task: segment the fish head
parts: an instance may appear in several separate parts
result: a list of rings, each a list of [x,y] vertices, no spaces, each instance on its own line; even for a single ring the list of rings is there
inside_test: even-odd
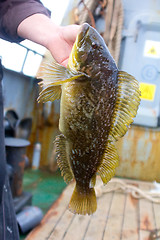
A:
[[[91,27],[88,23],[83,23],[78,34],[75,42],[70,55],[68,64],[70,68],[76,70],[74,71],[82,72],[86,74],[91,77],[100,72],[104,66],[110,68],[113,64],[115,68],[117,66],[116,65],[102,37],[95,28]]]

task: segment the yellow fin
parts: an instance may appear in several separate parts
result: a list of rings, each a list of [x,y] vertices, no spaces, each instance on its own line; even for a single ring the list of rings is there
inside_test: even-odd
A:
[[[74,176],[69,163],[69,158],[67,150],[68,150],[67,147],[66,140],[63,134],[62,134],[58,136],[57,135],[55,142],[56,146],[57,158],[58,158],[57,161],[59,167],[61,171],[62,176],[64,177],[64,181],[68,184],[72,180]]]
[[[118,82],[117,97],[113,116],[113,120],[111,128],[109,135],[109,139],[110,141],[117,140],[121,137],[124,136],[128,129],[128,126],[133,122],[133,118],[136,116],[139,104],[140,104],[140,93],[138,81],[132,76],[125,72],[121,71],[119,71],[118,76]]]
[[[52,101],[52,102],[57,99],[60,99],[61,95],[61,86],[57,85],[59,86],[51,86],[47,87],[41,91],[37,100],[39,102],[43,102]]]
[[[95,212],[97,208],[97,204],[95,192],[94,188],[89,188],[85,191],[78,187],[76,183],[76,185],[72,195],[69,205],[69,210],[74,213],[77,214],[86,215],[86,214],[90,215],[94,213]]]
[[[102,180],[105,185],[115,174],[115,170],[118,165],[119,161],[119,159],[116,148],[115,147],[114,143],[108,142],[107,147],[105,151],[105,153],[103,157],[103,160],[98,170],[98,174],[99,173]]]
[[[68,82],[78,79],[82,77],[88,77],[88,76],[82,73],[79,73],[65,67],[53,61],[52,63],[45,63],[45,64],[41,69],[37,77],[38,78],[42,79],[42,80],[39,84],[43,86],[44,88],[40,93],[38,98],[38,102],[43,101],[41,102],[54,101],[55,99],[59,99],[61,96],[61,85]]]
[[[80,77],[84,76],[83,73],[79,73],[71,70],[71,69],[66,68],[63,66],[59,64],[54,61],[50,63],[49,62],[45,63],[45,64],[41,69],[37,77],[38,78],[42,79],[42,81],[38,84],[44,85],[42,86],[47,87],[55,85],[61,85],[64,83],[72,81]]]
[[[95,173],[91,179],[90,184],[90,188],[91,188],[95,187],[96,181],[96,175]]]

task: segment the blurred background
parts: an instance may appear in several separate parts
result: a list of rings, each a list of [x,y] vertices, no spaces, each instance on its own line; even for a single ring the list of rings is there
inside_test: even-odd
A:
[[[31,76],[35,76],[37,72],[43,56],[45,52],[45,48],[39,45],[27,40],[24,41],[20,44],[10,43],[1,39],[0,40],[0,57],[2,57],[2,62],[4,67],[6,68],[14,71],[23,73],[24,75]],[[55,0],[51,1],[47,0],[42,0],[44,1],[41,1],[52,13],[51,17],[56,24],[60,25],[64,14],[69,3],[69,0],[64,1],[66,0],[57,1]]]
[[[116,176],[121,177],[147,181],[155,181],[160,182],[160,96],[159,90],[160,88],[160,0],[95,0],[42,0],[43,4],[52,12],[52,20],[58,24],[65,25],[74,23],[79,24],[87,22],[95,28],[103,37],[120,70],[126,71],[134,76],[139,82],[141,93],[141,101],[137,116],[124,137],[117,142],[117,146],[120,159],[120,164],[116,171]],[[59,132],[58,128],[60,108],[59,107],[59,101],[38,104],[36,100],[38,96],[39,90],[38,82],[36,76],[41,64],[52,56],[43,47],[26,40],[19,44],[9,43],[0,39],[0,55],[4,68],[3,90],[4,98],[4,120],[6,141],[6,145],[8,164],[21,173],[19,177],[19,186],[13,181],[14,177],[10,168],[12,183],[12,190],[15,200],[15,205],[17,208],[17,197],[18,199],[18,211],[28,202],[39,206],[45,213],[53,202],[59,195],[65,186],[66,186],[57,169],[55,145],[53,143],[55,137]],[[18,169],[17,164],[22,161],[23,162],[21,170]],[[21,205],[20,197],[28,200],[21,202],[25,203]],[[30,195],[23,195],[26,190]]]

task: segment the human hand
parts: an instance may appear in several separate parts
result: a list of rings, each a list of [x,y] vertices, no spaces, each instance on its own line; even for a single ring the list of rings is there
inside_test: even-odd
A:
[[[28,39],[39,44],[40,44],[48,49],[51,53],[54,59],[59,63],[65,66],[66,67],[67,65],[69,56],[73,45],[76,39],[76,36],[79,30],[80,26],[76,25],[60,26],[58,26],[52,22],[53,21],[46,16],[42,14],[36,14],[32,15],[23,20],[19,25],[17,29],[17,34],[21,37],[25,39]]]
[[[74,43],[76,39],[76,37],[80,27],[79,25],[67,25],[69,26],[59,27],[57,30],[57,32],[53,39],[51,38],[47,46],[48,50],[49,50],[56,61],[62,65],[66,67],[68,62],[69,56]]]

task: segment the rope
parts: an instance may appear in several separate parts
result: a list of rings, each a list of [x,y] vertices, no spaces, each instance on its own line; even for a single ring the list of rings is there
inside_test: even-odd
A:
[[[115,53],[114,58],[117,64],[118,64],[120,54],[121,42],[122,35],[123,21],[124,17],[123,15],[123,11],[122,0],[120,3],[119,17],[118,20],[117,33],[116,40],[115,49]]]
[[[94,18],[92,11],[88,8],[84,1],[84,0],[79,1],[83,3],[85,9],[87,10],[88,14],[89,17],[91,22],[91,26],[94,28],[96,28],[96,26]],[[85,20],[82,21],[85,22]]]
[[[97,197],[101,197],[104,194],[109,193],[114,191],[118,191],[120,190],[125,193],[130,193],[132,196],[133,197],[137,199],[142,198],[146,199],[154,203],[160,203],[160,193],[155,193],[148,191],[141,190],[141,189],[132,185],[126,183],[122,180],[118,179],[112,179],[109,183],[109,184],[104,186],[103,183],[100,184],[95,187],[95,189]]]

